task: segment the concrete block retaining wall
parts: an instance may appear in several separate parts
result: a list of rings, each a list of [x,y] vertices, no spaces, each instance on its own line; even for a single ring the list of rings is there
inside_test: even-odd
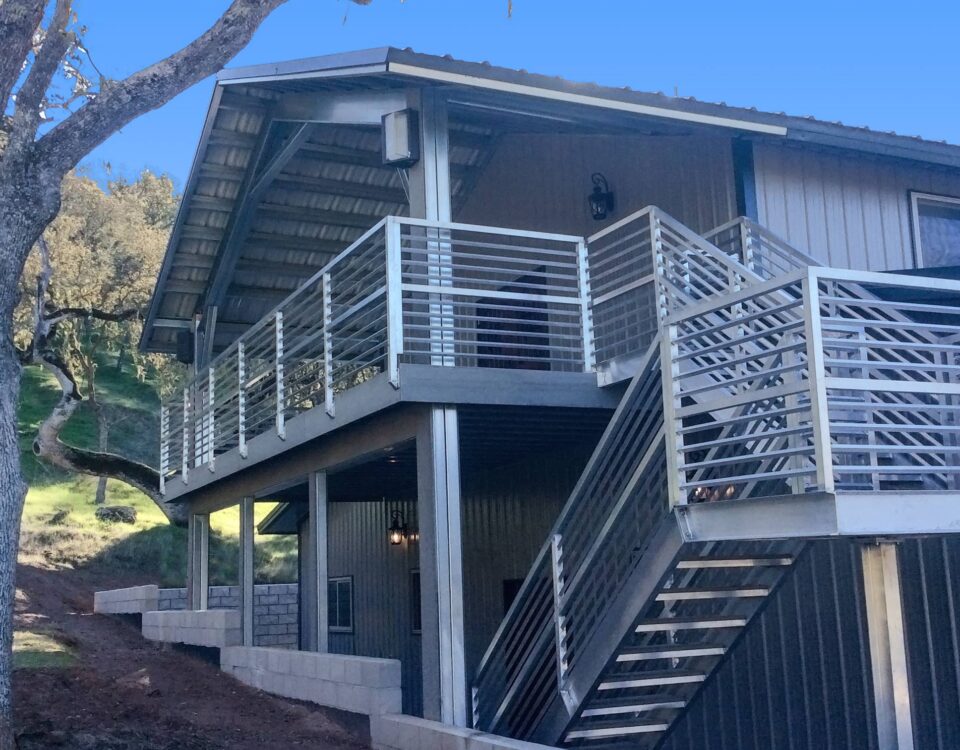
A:
[[[298,585],[294,583],[282,584],[265,584],[255,586],[254,605],[254,645],[259,646],[273,646],[296,648],[298,644]],[[208,609],[237,609],[240,605],[240,586],[210,586],[208,592]],[[186,588],[159,589],[157,609],[163,611],[187,609]]]
[[[375,750],[550,750],[549,746],[521,741],[469,729],[459,728],[415,717],[399,714],[371,716],[370,724],[372,745]]]
[[[159,609],[159,591],[157,585],[143,585],[134,587],[96,592],[94,596],[94,611],[98,613],[111,614],[131,614],[142,613]]]
[[[178,643],[198,646],[222,648],[238,645],[242,642],[242,633],[239,610],[219,610],[189,611],[153,611],[144,613],[142,619],[142,634],[146,639],[170,643]]]
[[[372,716],[400,711],[402,703],[401,688],[401,666],[398,660],[306,652],[294,652],[280,648],[246,647],[235,647],[221,649],[221,669],[241,681],[269,693]]]

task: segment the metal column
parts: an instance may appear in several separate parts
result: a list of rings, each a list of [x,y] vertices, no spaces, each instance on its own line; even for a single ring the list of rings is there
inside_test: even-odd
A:
[[[456,408],[432,406],[417,437],[418,515],[420,527],[420,550],[424,717],[459,726],[467,726],[467,690],[465,670],[459,450],[457,415]]]
[[[452,214],[450,193],[449,154],[449,133],[446,101],[441,92],[430,87],[410,93],[410,106],[419,111],[420,159],[409,171],[409,213],[410,217],[450,223]],[[431,365],[454,365],[453,304],[434,294],[429,301]],[[426,255],[430,284],[439,287],[450,285],[453,277],[452,258],[450,254],[449,231],[426,228]]]
[[[328,652],[328,601],[327,596],[328,566],[327,521],[327,478],[325,472],[314,472],[309,477],[309,504],[306,530],[301,547],[302,560],[301,602],[305,615],[301,620],[305,629],[301,641],[303,650],[323,652]]]
[[[862,546],[861,553],[878,737],[879,750],[910,750],[914,748],[904,622],[896,544],[882,541]]]
[[[190,513],[188,519],[188,580],[187,584],[189,605],[191,610],[206,610],[208,605],[209,565],[209,514]]]
[[[244,497],[240,504],[239,582],[240,588],[240,606],[243,646],[254,646],[254,504],[254,497]]]

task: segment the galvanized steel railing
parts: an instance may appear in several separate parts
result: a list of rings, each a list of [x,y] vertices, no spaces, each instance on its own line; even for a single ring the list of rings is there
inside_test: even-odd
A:
[[[651,345],[601,440],[478,667],[473,687],[473,726],[518,737],[529,736],[559,692],[563,696],[567,676],[575,667],[595,623],[633,568],[640,556],[637,545],[667,510],[660,355],[659,342]]]
[[[960,291],[960,283],[928,279],[811,267],[690,308],[669,318],[667,331],[671,344],[670,402],[667,406],[667,424],[677,462],[671,469],[671,496],[681,503],[793,492],[956,488],[960,470],[957,421],[960,416],[960,350],[954,340],[960,324],[960,308],[941,303],[914,303],[898,300],[905,290],[921,288]]]
[[[205,466],[214,471],[216,457],[234,449],[246,458],[248,441],[270,430],[283,439],[288,419],[321,406],[334,417],[337,395],[383,372],[398,387],[400,363],[562,371],[591,371],[594,365],[586,249],[581,237],[389,217],[374,226],[220,354],[161,409],[161,490],[166,480],[177,474],[187,484],[192,469]]]

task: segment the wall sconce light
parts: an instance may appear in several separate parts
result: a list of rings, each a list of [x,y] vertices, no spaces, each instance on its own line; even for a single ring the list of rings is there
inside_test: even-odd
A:
[[[404,520],[403,513],[399,510],[393,510],[391,517],[391,524],[388,530],[388,537],[391,545],[400,545],[409,534],[409,530]]]
[[[610,189],[607,181],[603,174],[597,172],[592,175],[591,179],[594,187],[588,198],[592,216],[593,219],[598,221],[606,219],[608,215],[614,211],[615,205],[615,198],[613,193]]]

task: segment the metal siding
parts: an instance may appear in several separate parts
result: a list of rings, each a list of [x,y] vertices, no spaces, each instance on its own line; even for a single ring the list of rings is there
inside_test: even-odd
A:
[[[704,231],[724,223],[736,215],[736,199],[730,138],[681,136],[586,136],[580,135],[516,134],[500,137],[498,148],[456,220],[465,222],[584,235],[591,234],[604,225],[591,219],[587,198],[592,188],[591,174],[598,171],[606,175],[618,203],[611,222],[645,206],[655,204],[694,229]]]
[[[960,746],[960,625],[957,608],[960,601],[960,538],[943,536],[901,541],[899,551],[906,632],[915,746],[924,750],[954,750]]]
[[[501,467],[464,481],[462,514],[465,606],[465,648],[468,680],[472,681],[474,671],[503,617],[503,581],[510,579],[524,579],[588,458],[587,453],[574,451]]]
[[[792,574],[770,600],[664,742],[661,750],[876,750],[876,743],[860,575],[860,552],[856,543],[843,540],[814,542],[796,564]]]
[[[387,535],[392,510],[400,509],[411,529],[417,527],[415,502],[333,502],[329,506],[328,576],[353,576],[354,633],[330,633],[330,651],[337,653],[399,659],[402,665],[403,709],[406,714],[422,715],[420,635],[413,634],[410,601],[410,571],[419,567],[416,543],[407,542],[397,547],[388,544]]]
[[[909,190],[960,196],[960,172],[946,168],[930,167],[849,154],[832,153],[806,148],[758,144],[754,148],[759,219],[761,223],[828,266],[880,271],[915,267],[910,225]]]

